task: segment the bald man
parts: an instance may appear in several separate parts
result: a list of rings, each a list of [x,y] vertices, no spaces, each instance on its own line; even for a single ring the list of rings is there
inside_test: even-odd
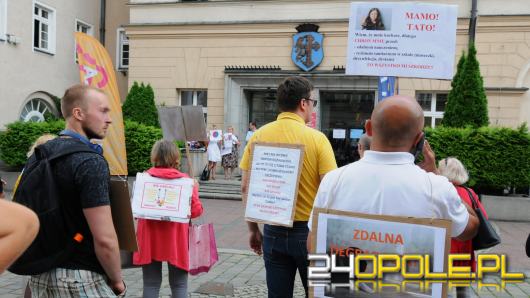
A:
[[[393,96],[378,104],[365,126],[367,135],[372,138],[370,150],[365,152],[361,160],[330,172],[322,180],[313,206],[360,213],[427,218],[433,217],[452,221],[451,236],[461,240],[467,240],[473,238],[477,231],[479,222],[474,211],[461,201],[454,186],[444,177],[435,174],[434,155],[427,142],[423,151],[426,158],[421,167],[414,163],[415,149],[423,137],[424,116],[421,108],[415,99],[402,96]],[[329,205],[330,192],[334,198]],[[308,225],[311,230],[312,215]]]

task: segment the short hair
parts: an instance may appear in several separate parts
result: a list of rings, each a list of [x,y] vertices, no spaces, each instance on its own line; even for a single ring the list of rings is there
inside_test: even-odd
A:
[[[280,111],[285,112],[291,112],[296,110],[299,103],[302,98],[309,99],[311,92],[314,88],[311,82],[305,78],[298,76],[292,76],[286,78],[279,86],[277,90],[277,100]]]
[[[175,143],[168,140],[158,140],[153,146],[151,152],[151,162],[154,167],[167,168],[178,168],[180,164],[180,155],[179,150]]]
[[[28,159],[31,155],[33,155],[35,148],[47,142],[56,138],[57,136],[58,135],[50,134],[44,134],[36,139],[36,140],[32,145],[27,153],[27,154]]]
[[[248,123],[256,127],[257,125],[256,126],[256,121],[254,120],[255,121],[251,121]]]
[[[364,150],[370,150],[371,142],[371,137],[366,134],[364,134],[360,137],[359,142],[363,147]]]
[[[438,166],[439,174],[448,178],[448,180],[455,184],[460,185],[465,184],[469,180],[469,176],[468,172],[462,163],[456,158],[452,157],[448,157],[440,161]]]
[[[72,116],[72,110],[77,107],[85,107],[85,103],[86,97],[87,92],[91,90],[102,94],[106,94],[103,90],[87,85],[78,84],[71,87],[66,90],[62,99],[61,100],[61,110],[62,116],[66,119]]]

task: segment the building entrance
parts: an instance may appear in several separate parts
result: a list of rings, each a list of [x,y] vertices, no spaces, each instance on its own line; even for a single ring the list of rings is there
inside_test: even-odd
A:
[[[276,120],[279,113],[279,111],[276,99],[276,90],[259,90],[255,91],[249,90],[245,92],[247,92],[247,97],[249,100],[249,121],[256,121],[259,128],[268,123]]]
[[[366,120],[370,118],[371,113],[375,105],[375,91],[324,91],[320,90],[320,100],[321,104],[320,111],[320,122],[321,130],[329,139],[335,154],[336,161],[339,167],[358,160],[357,145],[360,136],[364,131],[364,125]]]

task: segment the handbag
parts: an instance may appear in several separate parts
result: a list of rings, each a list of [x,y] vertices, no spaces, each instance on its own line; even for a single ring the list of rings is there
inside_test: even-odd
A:
[[[492,247],[499,244],[501,240],[499,236],[493,227],[490,222],[482,211],[469,188],[463,186],[466,190],[470,199],[472,203],[472,207],[474,210],[479,220],[479,226],[477,234],[472,240],[474,250],[478,250]]]
[[[201,273],[208,272],[218,260],[218,255],[214,231],[212,222],[205,224],[190,224],[189,229],[189,273],[192,275],[197,275]]]
[[[200,176],[200,180],[203,181],[208,181],[210,176],[210,169],[208,167],[208,163],[204,168]]]

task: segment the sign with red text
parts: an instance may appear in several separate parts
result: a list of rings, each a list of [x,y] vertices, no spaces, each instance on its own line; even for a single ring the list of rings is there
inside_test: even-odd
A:
[[[134,185],[132,209],[134,217],[156,220],[160,220],[187,223],[189,222],[191,213],[191,198],[194,185],[194,180],[190,178],[166,179],[157,178],[149,175],[148,173],[137,173],[136,180]]]
[[[293,223],[298,192],[298,184],[301,172],[304,154],[304,145],[256,142],[252,144],[252,154],[251,165],[246,204],[245,217],[247,221],[272,224],[292,227]]]
[[[391,76],[442,79],[452,79],[455,56],[457,5],[446,5],[414,3],[368,2],[356,2],[351,4],[349,24],[346,71],[346,75]]]
[[[373,215],[350,212],[314,208],[313,215],[312,231],[314,234],[311,253],[335,255],[339,263],[345,263],[343,259],[348,260],[350,254],[358,255],[367,254],[377,255],[384,254],[392,254],[405,255],[412,254],[429,255],[430,266],[433,272],[446,272],[446,261],[450,243],[450,233],[451,221],[436,219],[424,219],[396,216]],[[433,285],[428,297],[442,297],[443,289],[441,285]],[[414,273],[422,271],[420,263],[409,262],[406,269]],[[323,289],[315,288],[314,297],[324,297]],[[388,274],[389,280],[399,280],[399,274]],[[374,268],[369,268],[374,264],[369,264],[363,272],[372,272]]]

